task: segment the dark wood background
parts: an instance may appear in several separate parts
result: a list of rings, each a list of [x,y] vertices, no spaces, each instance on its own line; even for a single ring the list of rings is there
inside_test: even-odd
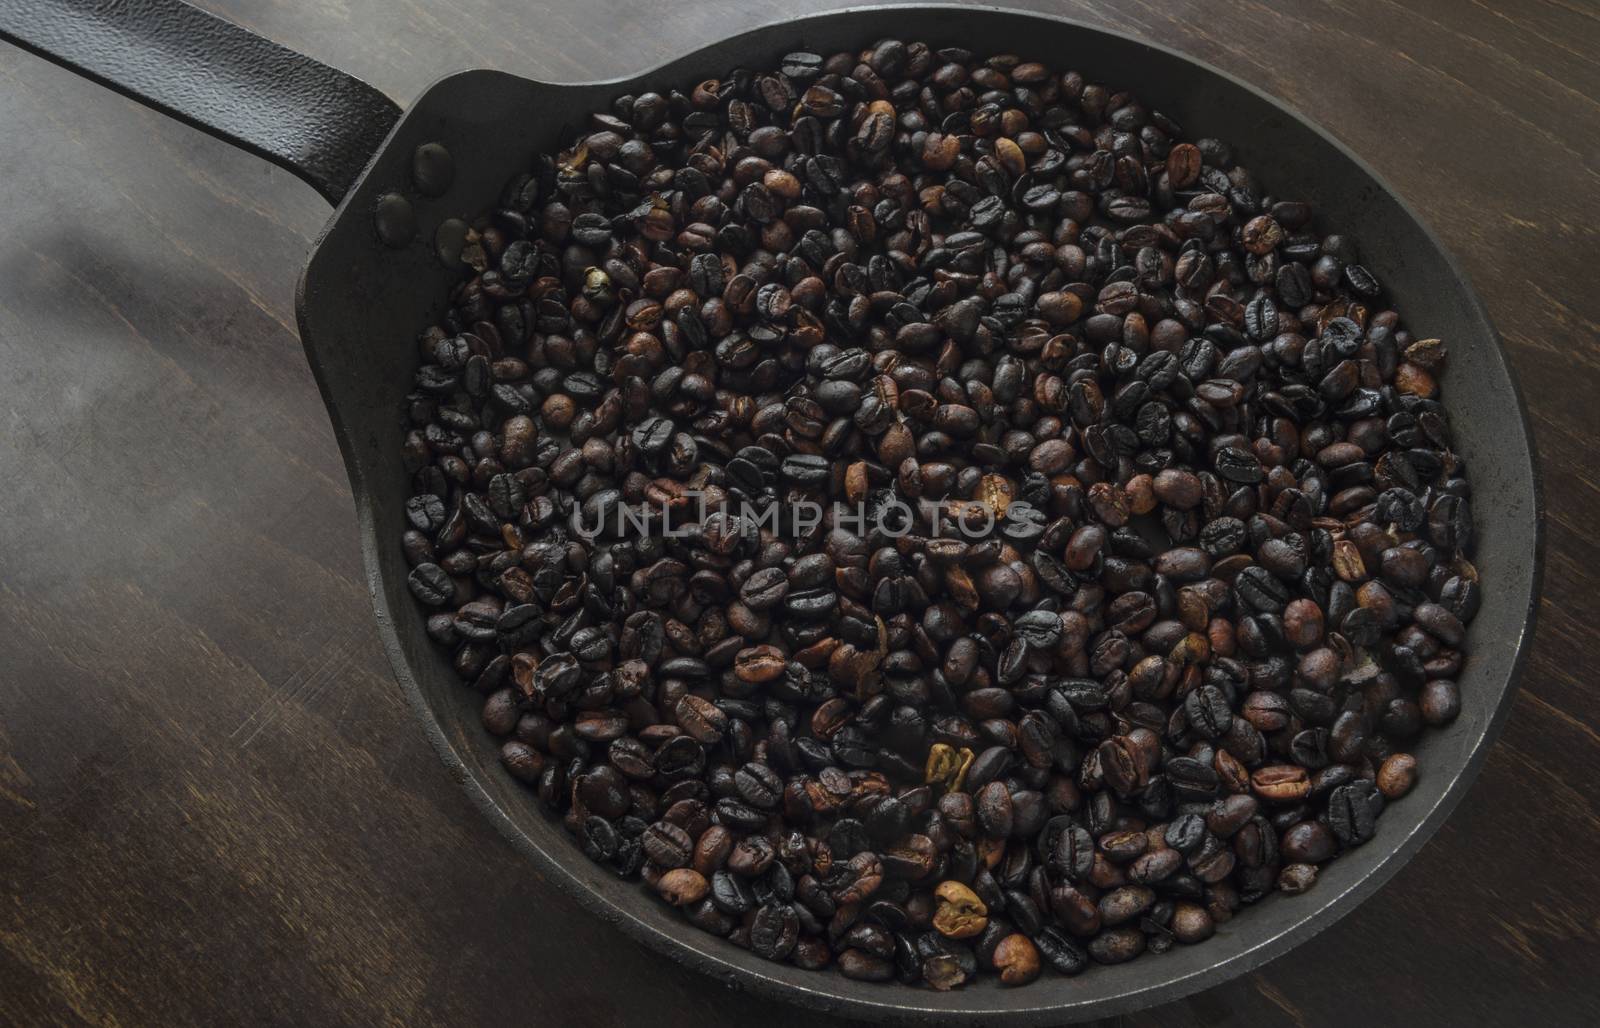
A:
[[[295,337],[292,286],[327,209],[305,184],[15,49],[0,45],[0,630],[0,1023],[98,1025],[472,1023],[801,1024],[800,1016],[722,991],[594,922],[513,856],[451,783],[405,711],[370,623],[347,488],[326,416]],[[1532,659],[1507,730],[1462,809],[1375,901],[1265,970],[1175,1006],[1125,1019],[1129,1025],[1593,1023],[1598,1016],[1600,706],[1593,677],[1600,598],[1596,456],[1600,442],[1600,10],[1592,0],[1077,1],[1034,4],[1178,46],[1281,96],[1358,150],[1420,210],[1464,262],[1505,337],[1528,398],[1543,462],[1548,520],[1545,599]],[[615,76],[795,9],[785,0],[661,0],[537,4],[484,0],[207,0],[205,6],[372,82],[404,103],[439,75],[479,64],[561,81]]]

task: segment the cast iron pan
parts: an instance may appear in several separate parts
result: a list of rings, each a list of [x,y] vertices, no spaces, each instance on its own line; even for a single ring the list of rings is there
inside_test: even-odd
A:
[[[1506,714],[1533,624],[1540,572],[1541,518],[1531,440],[1515,381],[1481,304],[1456,264],[1405,203],[1342,145],[1249,85],[1173,51],[1063,19],[970,6],[872,7],[797,18],[724,40],[628,80],[557,86],[485,69],[454,74],[434,84],[404,111],[368,85],[174,0],[0,0],[0,35],[291,170],[337,205],[300,279],[297,301],[302,341],[342,449],[358,511],[364,560],[381,636],[401,687],[441,759],[496,828],[547,877],[626,933],[731,987],[828,1011],[878,1019],[1045,1023],[1114,1015],[1197,991],[1257,967],[1326,927],[1380,888],[1428,838],[1466,792]],[[1311,893],[1269,898],[1222,926],[1210,942],[1067,979],[1049,974],[1030,987],[1003,991],[992,981],[948,994],[775,965],[694,929],[640,888],[596,866],[499,766],[496,746],[478,725],[479,696],[460,685],[443,655],[430,643],[405,581],[408,570],[398,543],[409,479],[401,464],[401,397],[411,388],[417,333],[436,319],[459,272],[441,265],[431,243],[440,221],[485,210],[508,179],[616,94],[687,85],[737,66],[768,66],[787,51],[854,49],[887,35],[1037,58],[1131,90],[1197,135],[1224,138],[1273,193],[1314,201],[1325,225],[1353,235],[1411,327],[1446,340],[1452,357],[1444,393],[1477,500],[1478,565],[1488,588],[1473,625],[1459,721],[1419,745],[1419,786],[1384,814],[1376,840],[1327,866]],[[430,141],[443,144],[455,160],[455,179],[443,196],[423,196],[412,182],[413,152]],[[388,195],[387,243],[375,228],[375,214]]]

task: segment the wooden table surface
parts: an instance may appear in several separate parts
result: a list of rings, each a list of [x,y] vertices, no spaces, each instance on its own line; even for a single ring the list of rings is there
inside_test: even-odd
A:
[[[312,190],[288,175],[13,48],[0,45],[0,540],[0,1024],[257,1024],[816,1024],[713,986],[591,920],[512,854],[450,781],[404,708],[370,622],[349,494],[328,421],[295,337],[293,282],[328,209]],[[1594,1023],[1600,1016],[1600,735],[1594,671],[1600,608],[1600,398],[1600,10],[1592,0],[1144,0],[1031,3],[1180,47],[1277,94],[1346,141],[1415,204],[1465,264],[1503,334],[1530,405],[1544,472],[1548,547],[1540,629],[1509,725],[1459,812],[1377,899],[1267,969],[1179,1004],[1125,1019],[1128,1025]],[[445,72],[485,65],[558,81],[615,76],[796,9],[786,0],[647,0],[534,4],[488,0],[207,0],[206,7],[370,81],[404,103]]]

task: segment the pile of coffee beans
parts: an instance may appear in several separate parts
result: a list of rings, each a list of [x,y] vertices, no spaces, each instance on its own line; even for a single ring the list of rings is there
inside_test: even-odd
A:
[[[694,925],[771,960],[948,990],[988,973],[1011,985],[1203,941],[1245,904],[1312,887],[1320,865],[1374,838],[1379,813],[1415,783],[1414,739],[1457,716],[1464,633],[1479,603],[1468,488],[1437,393],[1446,347],[1405,331],[1349,237],[1318,234],[1309,204],[1269,194],[1217,139],[1186,141],[1179,126],[1132,95],[1032,61],[885,39],[858,53],[796,54],[679,91],[622,96],[512,183],[466,238],[464,276],[440,325],[424,334],[403,453],[414,484],[403,545],[430,633],[483,700],[482,725],[502,741],[502,761],[594,860],[643,883]]]

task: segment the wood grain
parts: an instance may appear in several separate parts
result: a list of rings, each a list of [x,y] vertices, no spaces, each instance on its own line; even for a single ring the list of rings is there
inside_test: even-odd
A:
[[[801,1016],[709,985],[588,918],[513,856],[449,781],[401,705],[369,621],[347,488],[328,423],[293,331],[293,280],[327,211],[309,186],[13,48],[0,51],[0,481],[0,853],[0,1023],[73,1025],[502,1023],[801,1024]],[[1416,206],[1463,261],[1502,330],[1530,404],[1545,477],[1549,545],[1541,626],[1510,725],[1460,812],[1375,901],[1265,970],[1176,1005],[1125,1019],[1129,1025],[1591,1023],[1600,1018],[1599,713],[1591,666],[1600,614],[1600,476],[1594,457],[1600,430],[1600,10],[1586,0],[1080,1],[1024,4],[1127,30],[1188,51],[1277,94],[1354,147]],[[782,0],[657,0],[529,6],[480,0],[207,0],[209,9],[365,78],[404,102],[445,72],[483,65],[560,81],[610,77],[656,63],[713,34],[735,32],[790,12]]]

